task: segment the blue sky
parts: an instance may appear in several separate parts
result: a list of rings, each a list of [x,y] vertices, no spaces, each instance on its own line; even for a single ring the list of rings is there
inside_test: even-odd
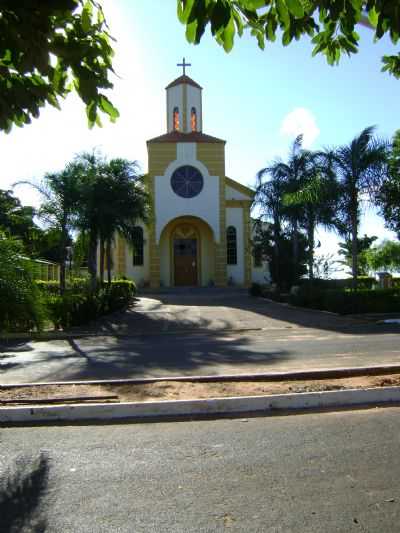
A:
[[[15,129],[8,135],[0,133],[1,166],[0,187],[5,188],[18,179],[39,179],[45,172],[59,169],[79,151],[97,147],[110,156],[120,156],[139,161],[143,170],[147,169],[146,140],[165,132],[165,86],[181,73],[176,65],[184,55],[192,64],[187,73],[203,87],[203,130],[207,133],[226,139],[226,175],[247,185],[253,185],[256,172],[277,156],[286,156],[291,139],[302,130],[308,145],[313,149],[347,143],[366,126],[377,124],[379,135],[389,137],[400,127],[400,81],[380,71],[381,56],[395,50],[387,38],[373,45],[371,31],[359,27],[362,38],[360,52],[349,59],[345,56],[338,67],[329,67],[323,57],[311,57],[312,45],[305,39],[283,48],[279,43],[267,44],[265,51],[259,50],[255,40],[250,37],[236,39],[233,51],[228,54],[207,34],[199,46],[190,45],[185,41],[184,28],[177,20],[175,0],[132,1],[128,0],[105,0],[103,4],[112,35],[117,39],[115,65],[118,76],[111,98],[122,114],[116,125],[104,120],[104,128],[88,130],[83,105],[74,97],[69,97],[63,104],[63,110],[45,109],[38,120],[21,130]],[[369,234],[386,235],[382,221],[368,210],[361,229]],[[336,238],[321,232],[322,250],[336,252]],[[29,189],[18,188],[17,193],[24,203],[35,204],[38,200]]]

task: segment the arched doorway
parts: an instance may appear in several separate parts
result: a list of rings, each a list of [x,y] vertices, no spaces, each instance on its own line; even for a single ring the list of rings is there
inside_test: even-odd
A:
[[[200,240],[199,235],[195,227],[190,224],[185,223],[177,226],[172,233],[172,241],[173,273],[173,282],[175,286],[195,286],[199,284],[199,272]]]
[[[159,243],[160,271],[160,280],[161,286],[208,286],[214,284],[215,274],[215,243],[213,231],[207,223],[198,217],[184,215],[171,220],[162,230]]]

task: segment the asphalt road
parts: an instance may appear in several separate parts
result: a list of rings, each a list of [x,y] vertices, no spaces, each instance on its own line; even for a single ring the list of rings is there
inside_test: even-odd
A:
[[[399,408],[265,418],[153,424],[0,429],[0,532],[9,531],[17,516],[22,517],[32,510],[31,528],[21,531],[72,532],[158,532],[297,532],[365,532],[382,533],[399,531],[400,509],[400,436]],[[38,466],[38,457],[42,451],[46,459]]]
[[[299,328],[224,334],[216,332],[207,334],[150,335],[135,337],[97,336],[66,341],[34,342],[14,342],[0,347],[0,383],[77,380],[184,375],[279,371],[388,364],[400,364],[399,333],[395,332],[386,332],[379,326],[371,326],[369,333],[364,332],[364,325],[362,330],[356,327],[344,332]]]
[[[0,342],[0,383],[101,379],[182,375],[280,371],[345,366],[358,366],[400,363],[399,325],[386,326],[320,312],[289,307],[262,299],[250,298],[244,290],[200,289],[180,291],[138,298],[132,307],[123,312],[110,315],[76,332],[87,336],[47,342]]]

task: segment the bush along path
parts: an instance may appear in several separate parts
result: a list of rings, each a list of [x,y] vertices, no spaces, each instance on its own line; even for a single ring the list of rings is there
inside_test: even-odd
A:
[[[288,294],[282,293],[278,290],[262,286],[256,283],[252,285],[249,291],[252,296],[261,296],[277,302],[288,303],[295,306],[312,309],[332,312],[344,315],[349,314],[363,314],[400,313],[400,285],[389,289],[371,288],[370,281],[374,278],[364,278],[364,287],[353,290],[345,286],[337,288],[336,280],[315,280],[311,282],[305,280]]]
[[[76,279],[68,283],[65,291],[61,296],[59,284],[55,282],[47,282],[41,281],[28,283],[25,293],[30,291],[31,297],[20,298],[17,310],[13,313],[6,309],[0,309],[0,333],[29,332],[41,332],[45,326],[52,326],[56,329],[65,329],[75,326],[83,325],[102,316],[124,308],[131,302],[136,292],[136,286],[133,281],[124,279],[114,280],[109,284],[99,284],[95,290],[91,290],[88,281],[83,279]],[[6,301],[8,302],[7,308],[12,310],[15,306],[10,296]],[[2,300],[4,289],[0,286],[0,301]],[[32,311],[32,301],[35,301],[35,315]],[[21,316],[32,317],[21,322]]]

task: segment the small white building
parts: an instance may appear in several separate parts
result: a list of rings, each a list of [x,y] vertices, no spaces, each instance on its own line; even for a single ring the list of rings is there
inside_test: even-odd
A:
[[[131,247],[119,237],[114,250],[114,275],[125,275],[135,280],[138,285],[146,285],[152,288],[182,286],[222,286],[232,285],[246,287],[253,281],[264,283],[269,280],[268,263],[253,255],[251,240],[253,230],[250,211],[255,191],[225,176],[225,141],[203,133],[202,98],[202,87],[184,73],[166,87],[166,98],[167,132],[147,141],[148,155],[148,169],[147,184],[153,204],[153,216],[150,225],[138,224],[135,247]]]

